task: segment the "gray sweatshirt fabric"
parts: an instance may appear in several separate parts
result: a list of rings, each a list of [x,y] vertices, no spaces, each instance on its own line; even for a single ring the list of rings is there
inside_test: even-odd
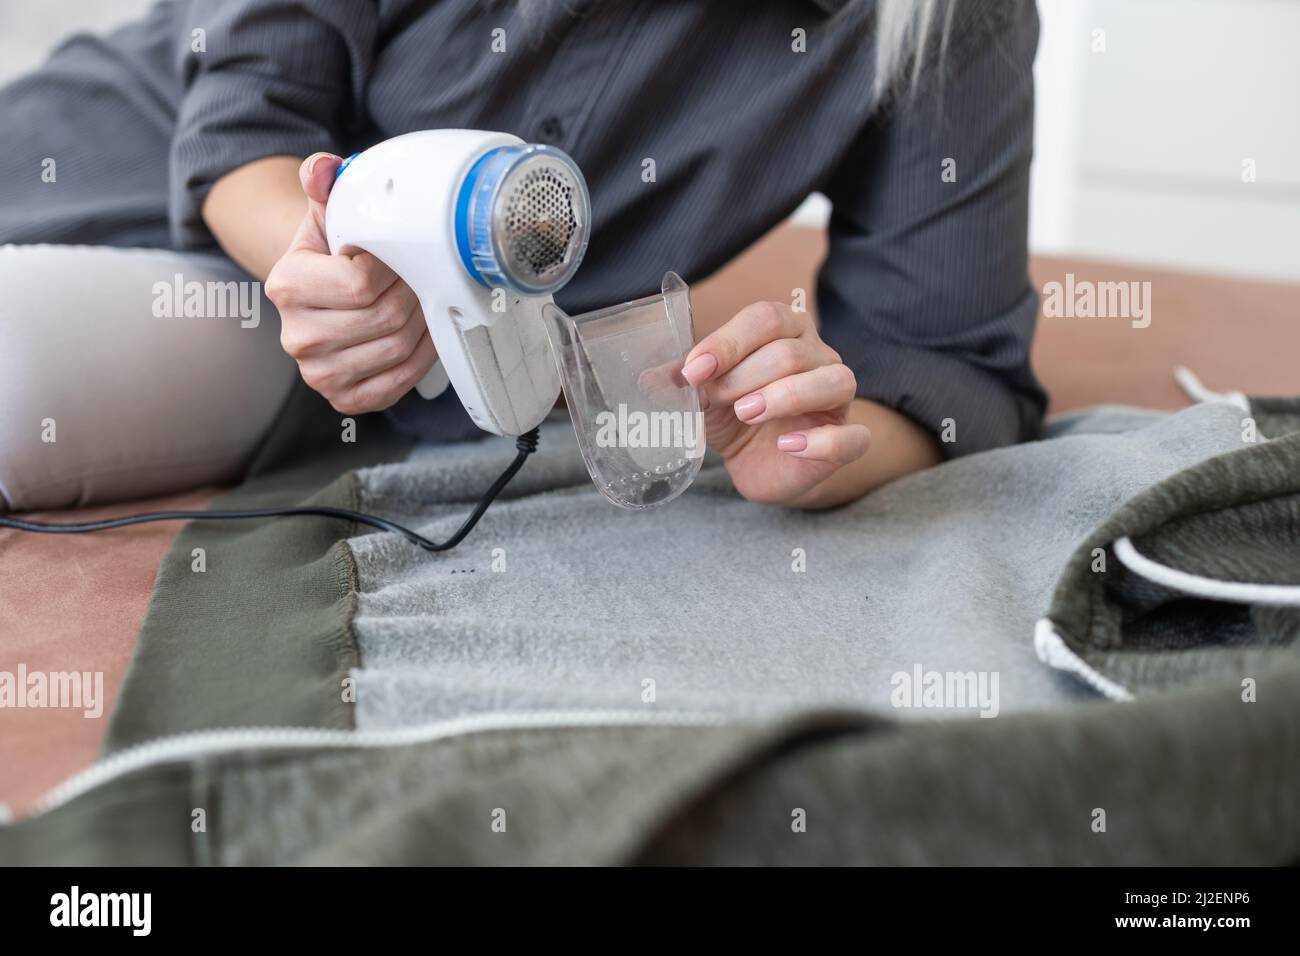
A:
[[[268,156],[304,157],[321,149],[344,155],[414,129],[496,129],[563,148],[578,161],[592,192],[593,228],[582,269],[556,299],[571,315],[656,292],[666,270],[695,282],[718,269],[787,217],[811,191],[822,191],[834,202],[829,252],[815,290],[824,338],[856,372],[861,396],[892,406],[937,433],[951,416],[962,426],[944,453],[959,455],[1034,437],[1046,402],[1027,360],[1038,304],[1027,274],[1027,217],[1034,102],[1032,69],[1039,24],[1033,0],[964,0],[953,4],[943,70],[907,99],[872,105],[875,2],[786,0],[744,4],[599,0],[530,3],[502,0],[163,0],[144,18],[104,37],[74,36],[41,68],[1,88],[0,243],[68,243],[213,249],[200,209],[214,182],[233,170]],[[427,438],[464,439],[479,433],[452,394],[430,403],[412,393],[392,411],[401,424]]]
[[[1093,697],[1092,690],[1039,660],[1032,637],[1064,566],[1083,538],[1125,502],[1179,471],[1242,446],[1241,411],[1230,404],[1209,404],[1168,415],[1109,408],[1060,420],[1051,439],[966,458],[903,479],[839,510],[812,514],[753,505],[740,497],[715,462],[680,499],[659,510],[636,514],[610,506],[589,483],[567,421],[547,422],[539,450],[465,544],[445,555],[429,555],[392,536],[361,535],[349,542],[357,564],[358,728],[391,728],[468,714],[589,709],[757,718],[812,708],[850,708],[895,713],[899,718],[994,715],[1055,707]],[[396,516],[437,540],[455,530],[467,505],[511,456],[508,443],[489,441],[467,446],[422,446],[408,462],[360,471],[360,499],[365,508]],[[939,679],[954,687],[938,704],[921,691]]]
[[[1038,509],[1026,499],[1044,495],[1060,521],[1099,502],[1081,499],[1066,464],[1080,465],[1117,499],[1112,513],[1078,539],[1041,611],[1073,657],[1132,692],[1129,703],[1108,703],[1067,667],[1060,686],[1088,689],[1090,699],[981,719],[906,720],[902,711],[782,711],[766,719],[674,723],[666,710],[600,723],[597,714],[508,714],[497,724],[437,724],[385,736],[340,733],[329,746],[304,747],[292,733],[281,746],[201,748],[181,736],[167,748],[124,749],[99,769],[102,778],[39,815],[0,827],[0,856],[6,863],[269,864],[915,864],[1271,865],[1300,863],[1300,637],[1287,608],[1232,605],[1150,588],[1118,569],[1112,543],[1124,535],[1170,566],[1223,581],[1300,585],[1294,546],[1300,534],[1300,402],[1262,399],[1250,407],[1267,442],[1241,442],[1243,411],[1227,404],[1203,405],[1169,417],[1113,408],[1055,423],[1056,438],[1020,450],[1019,467],[983,467],[963,484],[971,498],[928,499],[949,515],[928,514],[927,533],[948,537],[998,496],[1020,497],[1032,532]],[[362,472],[369,499],[444,501],[502,464],[462,446],[403,466]],[[592,495],[550,430],[549,454],[521,472],[513,501],[493,508],[513,529],[530,500],[549,501],[536,521],[551,529],[557,503]],[[1194,457],[1217,440],[1228,448],[1144,485],[1135,463]],[[247,670],[246,681],[269,691],[264,713],[274,712],[274,688],[301,677],[287,660],[278,672]],[[365,682],[357,705],[400,720],[411,711]],[[965,641],[997,648],[974,622],[1002,613],[987,599],[969,607]],[[405,601],[414,613],[444,590],[407,575]],[[977,462],[970,459],[933,470],[943,484]],[[470,562],[446,566],[447,580],[478,577]],[[185,671],[189,641],[172,647],[172,672]],[[403,469],[429,469],[429,483],[410,487]],[[889,500],[901,515],[923,486]],[[206,830],[191,827],[195,806],[208,811]],[[1110,560],[1105,571],[1093,571],[1095,544]],[[1024,571],[1004,556],[994,575]],[[1008,639],[1028,650],[1033,642],[1024,629]],[[705,516],[714,536],[726,523]]]

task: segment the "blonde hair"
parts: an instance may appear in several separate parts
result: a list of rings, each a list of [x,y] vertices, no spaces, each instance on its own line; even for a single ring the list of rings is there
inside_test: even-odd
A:
[[[915,90],[921,78],[931,37],[937,32],[939,42],[933,66],[937,69],[946,51],[954,5],[953,0],[877,0],[876,11],[875,52],[876,70],[872,86],[872,101],[878,102],[897,89]]]

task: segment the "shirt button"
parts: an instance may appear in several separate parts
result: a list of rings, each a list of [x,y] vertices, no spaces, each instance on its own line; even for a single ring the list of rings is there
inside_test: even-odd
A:
[[[540,135],[545,139],[553,141],[558,140],[562,137],[563,131],[563,126],[558,118],[552,116],[542,120],[538,127]]]

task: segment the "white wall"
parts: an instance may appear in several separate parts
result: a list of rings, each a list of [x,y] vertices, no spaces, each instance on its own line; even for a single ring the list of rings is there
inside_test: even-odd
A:
[[[1300,3],[1295,0],[1039,0],[1044,32],[1036,68],[1039,89],[1031,242],[1037,250],[1158,264],[1185,269],[1300,280]],[[1245,162],[1254,163],[1254,182],[1244,181]]]
[[[1038,0],[1042,29],[1036,66],[1037,104],[1031,192],[1030,244],[1034,252],[1155,264],[1181,270],[1300,280],[1300,0]],[[820,195],[802,206],[795,219],[806,226],[824,224],[829,206]],[[1243,160],[1255,160],[1256,180],[1243,183]],[[1104,30],[1105,52],[1094,52],[1095,30]]]
[[[1090,30],[1090,0],[1040,0],[1040,43],[1034,67],[1036,100],[1034,143],[1035,153],[1031,175],[1030,242],[1035,252],[1067,255],[1075,252],[1082,116],[1084,107],[1085,57],[1088,53],[1087,40]]]
[[[101,31],[142,13],[152,5],[152,0],[0,0],[0,83],[39,64],[53,47],[70,32],[86,29]]]

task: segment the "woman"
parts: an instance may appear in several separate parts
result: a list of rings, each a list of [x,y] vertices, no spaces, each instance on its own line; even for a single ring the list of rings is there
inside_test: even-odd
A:
[[[887,481],[940,460],[1034,437],[1046,402],[1026,360],[1038,303],[1026,276],[1026,230],[1037,18],[1032,0],[816,0],[774,0],[746,5],[608,0],[477,3],[472,0],[164,0],[146,18],[103,39],[73,38],[38,71],[0,91],[8,144],[0,160],[0,244],[0,284],[11,292],[0,306],[0,508],[25,509],[150,494],[234,477],[282,405],[294,369],[274,345],[275,321],[185,320],[166,290],[237,275],[219,251],[260,281],[279,312],[279,340],[303,379],[343,414],[383,410],[427,439],[455,439],[477,434],[451,393],[427,403],[410,390],[437,358],[415,298],[407,286],[371,255],[329,256],[322,232],[323,210],[340,156],[406,131],[447,126],[502,130],[561,147],[577,160],[592,190],[593,233],[582,269],[556,299],[573,313],[652,292],[666,269],[696,280],[723,265],[819,189],[833,201],[829,254],[817,282],[819,325],[789,303],[754,303],[697,342],[683,371],[708,402],[707,431],[740,492],[752,500],[814,509],[848,502]]]

